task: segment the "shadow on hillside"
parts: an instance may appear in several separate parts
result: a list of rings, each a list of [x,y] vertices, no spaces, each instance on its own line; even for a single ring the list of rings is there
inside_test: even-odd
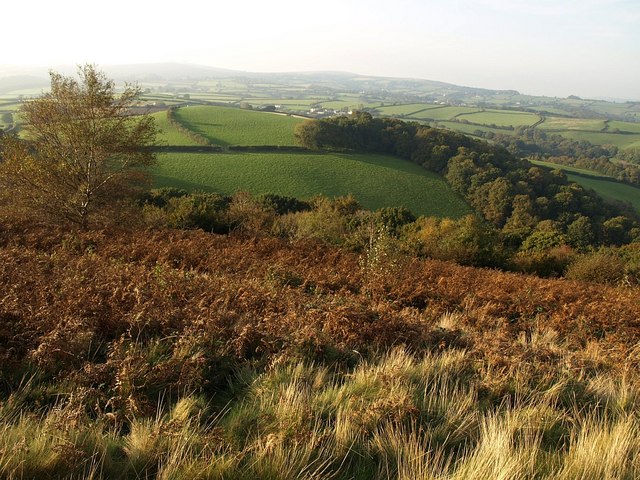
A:
[[[191,182],[172,177],[161,175],[153,174],[153,188],[164,188],[169,187],[182,189],[188,192],[195,192],[199,191],[221,193],[220,190],[208,185]]]
[[[398,171],[414,175],[425,176],[440,176],[423,168],[409,161],[396,156],[379,154],[355,153],[350,154],[336,154],[336,156],[347,158],[347,159],[358,162]]]

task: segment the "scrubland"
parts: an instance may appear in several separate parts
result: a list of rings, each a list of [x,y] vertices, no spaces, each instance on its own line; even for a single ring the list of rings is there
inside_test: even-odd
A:
[[[637,478],[640,474],[640,434],[638,371],[638,289],[539,278],[404,256],[378,242],[358,254],[310,240],[290,241],[258,235],[214,235],[199,231],[110,229],[85,232],[3,223],[0,232],[0,478],[337,478],[341,479],[584,478]]]

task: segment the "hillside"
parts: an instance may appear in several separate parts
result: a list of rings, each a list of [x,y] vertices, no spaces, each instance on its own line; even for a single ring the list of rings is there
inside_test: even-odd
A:
[[[339,72],[259,74],[173,64],[109,69],[110,75],[131,75],[144,85],[120,89],[92,64],[78,68],[79,80],[52,73],[50,91],[38,99],[37,83],[0,81],[0,127],[0,173],[0,479],[177,480],[628,480],[640,478],[640,212],[636,208],[640,184],[639,103],[616,104],[578,98],[554,99],[419,80],[371,77]],[[260,19],[272,33],[293,38],[294,29],[262,20],[273,7],[266,4]],[[214,18],[227,22],[242,17],[217,14]],[[159,26],[147,14],[145,25]]]
[[[154,114],[161,130],[159,145],[172,151],[159,153],[157,166],[153,170],[155,187],[174,187],[192,191],[218,192],[228,195],[240,190],[256,194],[272,193],[309,200],[316,195],[334,197],[352,194],[367,209],[404,206],[417,215],[459,218],[471,212],[470,208],[447,184],[441,176],[424,170],[412,163],[390,155],[311,152],[299,148],[293,129],[304,120],[283,115],[232,108],[209,106],[192,106],[176,109],[173,113],[173,121],[168,120],[167,111]],[[203,144],[227,148],[225,152],[194,152],[193,148]],[[280,146],[296,148],[279,150]]]
[[[443,262],[400,257],[364,264],[361,256],[314,243],[172,231],[107,231],[79,234],[57,229],[39,229],[2,222],[0,232],[0,300],[0,475],[10,478],[39,478],[72,475],[87,478],[407,478],[537,478],[634,477],[640,473],[638,431],[638,289],[605,287],[462,267]]]
[[[205,191],[232,194],[239,190],[257,194],[273,193],[307,200],[317,195],[335,197],[351,194],[366,208],[372,209],[403,206],[418,215],[458,218],[472,212],[460,196],[456,195],[440,176],[425,171],[413,164],[391,156],[364,154],[276,153],[252,153],[245,152],[209,154],[187,153],[160,154],[157,167],[153,170],[155,187],[177,187],[192,191]]]

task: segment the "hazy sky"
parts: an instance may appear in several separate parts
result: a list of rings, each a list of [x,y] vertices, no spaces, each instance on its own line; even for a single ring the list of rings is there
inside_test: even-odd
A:
[[[252,71],[338,70],[364,74],[424,78],[471,86],[501,89],[512,88],[530,94],[597,96],[640,99],[640,0],[330,0],[214,1],[110,0],[102,3],[83,0],[25,0],[4,2],[0,8],[3,20],[0,64],[54,66],[91,62],[100,66],[145,62],[185,62]]]

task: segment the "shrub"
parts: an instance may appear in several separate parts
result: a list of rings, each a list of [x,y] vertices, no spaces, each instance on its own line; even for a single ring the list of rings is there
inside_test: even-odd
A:
[[[140,197],[138,203],[141,205],[151,205],[156,207],[163,208],[166,206],[170,199],[184,197],[190,194],[185,190],[173,187],[165,187],[167,188],[154,189],[144,192]]]
[[[277,213],[271,208],[267,206],[257,198],[246,192],[237,192],[233,196],[229,205],[229,221],[232,228],[237,231],[254,234],[270,232]]]
[[[217,233],[227,233],[229,230],[229,222],[228,211],[231,200],[229,197],[213,193],[198,193],[187,196],[169,198],[165,208],[167,225],[173,228],[190,229],[199,228],[208,232]]]
[[[474,265],[495,266],[503,263],[502,256],[496,237],[496,233],[476,216],[469,215],[458,220],[421,217],[413,223],[406,226],[405,231],[407,244],[417,253],[434,259],[454,261],[466,265]]]
[[[415,221],[417,219],[410,210],[405,207],[385,207],[375,211],[374,214],[378,223],[388,228],[390,234],[397,235],[400,231],[402,227]]]
[[[307,211],[311,209],[311,203],[297,199],[293,197],[285,196],[274,194],[262,194],[257,197],[258,202],[265,208],[273,210],[278,215],[283,215],[296,212]]]
[[[569,246],[558,246],[540,250],[542,249],[535,250],[521,251],[515,254],[511,259],[511,268],[516,271],[546,277],[558,277],[563,275],[573,258],[574,252]]]
[[[625,262],[619,256],[607,251],[603,250],[596,252],[580,255],[569,266],[565,275],[567,279],[586,281],[594,283],[615,284],[619,284],[625,277]]]

